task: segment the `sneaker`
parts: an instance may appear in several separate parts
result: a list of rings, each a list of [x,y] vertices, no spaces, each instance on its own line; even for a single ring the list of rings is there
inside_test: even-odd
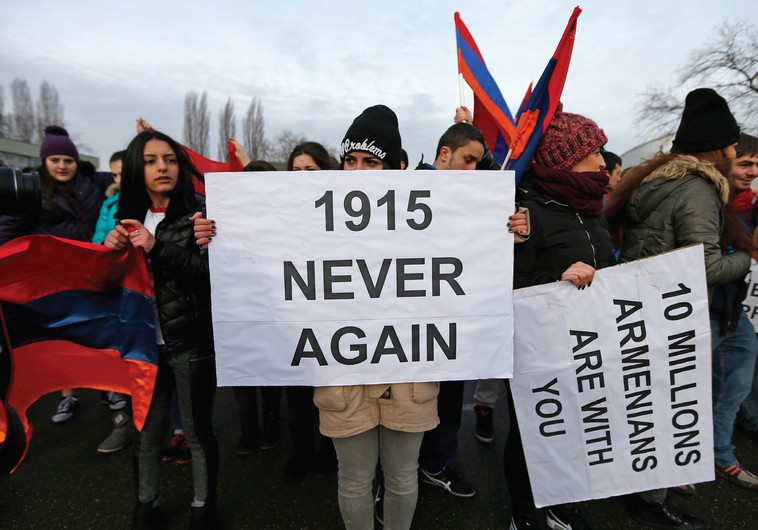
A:
[[[705,524],[699,519],[695,517],[684,513],[665,500],[662,504],[651,502],[647,502],[640,499],[636,498],[633,505],[632,516],[635,520],[644,525],[654,528],[666,530],[705,530]]]
[[[758,476],[757,476],[741,467],[739,464],[728,466],[716,466],[716,473],[727,481],[747,489],[754,489],[758,488]]]
[[[462,480],[454,470],[445,467],[439,472],[433,473],[423,468],[420,468],[423,482],[439,487],[458,497],[473,497],[475,494],[475,488]]]
[[[476,405],[474,409],[476,413],[476,438],[483,443],[491,443],[494,439],[493,416],[493,408],[488,406],[482,406]]]
[[[73,416],[75,411],[78,406],[78,398],[75,396],[66,396],[59,403],[56,414],[52,415],[52,422],[58,423],[70,420]]]
[[[190,463],[192,461],[192,457],[190,449],[187,441],[185,437],[181,437],[183,438],[180,444],[177,457],[176,458],[176,463],[182,465]]]
[[[113,417],[114,428],[108,437],[98,446],[97,451],[103,454],[113,453],[125,448],[130,444],[133,438],[132,427],[132,421],[128,414],[120,412]]]
[[[547,526],[553,530],[590,530],[590,526],[587,521],[583,518],[574,504],[567,504],[552,506],[547,509],[546,518]]]
[[[183,441],[185,441],[183,434],[174,434],[171,438],[168,445],[162,452],[162,462],[170,462],[176,460],[179,455],[180,448]]]
[[[375,518],[378,523],[383,526],[384,525],[383,510],[384,484],[377,484],[377,489],[376,494],[374,500],[374,512]]]
[[[108,392],[108,403],[110,410],[116,411],[121,410],[126,407],[127,401],[124,395],[116,392]]]

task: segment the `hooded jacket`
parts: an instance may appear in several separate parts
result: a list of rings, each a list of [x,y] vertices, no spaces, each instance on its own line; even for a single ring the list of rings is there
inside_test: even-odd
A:
[[[635,191],[626,207],[621,258],[622,262],[656,255],[671,250],[700,243],[704,244],[706,277],[710,295],[713,286],[722,285],[744,278],[750,267],[750,257],[742,252],[722,253],[720,241],[723,233],[725,208],[729,198],[729,187],[727,179],[710,163],[689,155],[680,155],[655,170],[643,180],[640,187]]]

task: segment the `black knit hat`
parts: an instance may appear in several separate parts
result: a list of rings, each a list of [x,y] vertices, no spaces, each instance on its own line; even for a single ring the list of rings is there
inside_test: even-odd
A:
[[[402,149],[397,117],[393,111],[384,105],[376,105],[366,109],[353,121],[344,138],[340,147],[340,159],[344,162],[345,155],[353,151],[361,151],[370,153],[388,164],[391,169],[400,169],[401,151]]]
[[[738,142],[740,129],[724,98],[718,95],[712,88],[699,88],[692,91],[686,96],[684,108],[680,124],[673,142],[673,150],[684,153],[699,153],[722,149]]]

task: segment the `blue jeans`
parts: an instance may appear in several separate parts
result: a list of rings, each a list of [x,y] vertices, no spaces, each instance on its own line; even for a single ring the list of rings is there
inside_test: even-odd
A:
[[[183,430],[189,446],[192,457],[194,500],[199,502],[214,501],[215,497],[219,462],[219,452],[212,424],[212,415],[216,386],[215,361],[212,353],[197,358],[186,354],[175,354],[168,357],[162,350],[159,355],[159,364],[152,401],[143,430],[136,436],[135,459],[135,476],[138,500],[143,503],[155,500],[158,496],[159,472],[161,461],[161,451],[172,393],[175,387]]]
[[[744,312],[740,312],[739,321],[736,330],[727,336],[720,336],[720,320],[711,318],[712,344],[712,395],[715,465],[726,466],[737,464],[732,438],[734,422],[740,406],[750,392],[754,375],[758,346],[754,329]]]
[[[740,408],[740,425],[745,429],[751,431],[758,431],[758,362],[757,360],[752,382],[751,390],[748,396],[742,404]]]
[[[418,456],[424,432],[410,433],[392,430],[379,426],[368,431],[345,438],[333,438],[339,464],[338,477],[338,500],[344,524],[348,530],[370,530],[374,528],[374,519],[372,485],[376,470],[377,459],[381,458],[381,464],[384,471],[385,494],[384,499],[384,528],[388,530],[402,530],[410,528],[415,510],[418,494]]]

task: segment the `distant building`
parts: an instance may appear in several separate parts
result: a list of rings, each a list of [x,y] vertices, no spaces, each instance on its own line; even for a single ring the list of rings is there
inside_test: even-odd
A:
[[[6,138],[0,138],[0,160],[4,161],[8,166],[14,166],[19,168],[32,167],[36,167],[40,165],[39,152],[40,148],[40,144],[34,144]],[[80,153],[80,161],[90,161],[96,169],[99,167],[99,158],[97,157]]]
[[[661,151],[665,153],[670,151],[675,134],[671,133],[649,141],[631,149],[625,153],[621,155],[622,163],[622,167],[626,168],[638,165],[643,161],[651,158]]]

